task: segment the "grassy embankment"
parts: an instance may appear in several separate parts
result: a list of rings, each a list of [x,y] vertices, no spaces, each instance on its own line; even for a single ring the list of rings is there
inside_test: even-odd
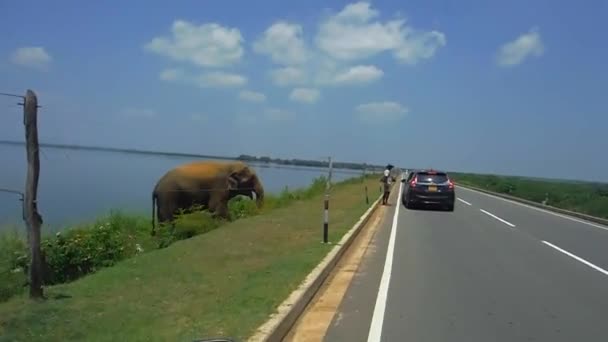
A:
[[[594,216],[608,219],[608,184],[604,183],[578,182],[543,180],[533,180],[520,177],[457,173],[450,173],[454,178],[456,182],[464,185],[468,185],[500,193],[507,194],[528,200],[540,203],[547,199],[546,204],[552,206]]]
[[[223,224],[222,227],[192,238],[175,242],[169,247],[135,255],[116,264],[68,283],[51,286],[45,289],[49,299],[40,303],[31,302],[22,294],[0,304],[0,340],[88,340],[161,341],[190,340],[207,336],[227,335],[243,339],[250,335],[297,286],[333,246],[321,244],[323,190],[319,181],[308,190],[302,191],[296,196],[286,193],[268,201],[266,209],[254,216]],[[369,206],[365,203],[364,184],[370,189],[370,202],[379,196],[377,175],[364,179],[353,179],[334,185],[330,204],[330,241],[337,241],[358,219]],[[149,229],[149,219],[145,218],[145,225]]]

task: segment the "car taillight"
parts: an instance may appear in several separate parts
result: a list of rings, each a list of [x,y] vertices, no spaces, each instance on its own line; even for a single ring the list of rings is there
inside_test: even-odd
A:
[[[449,189],[454,189],[454,184],[452,180],[450,180],[452,179],[448,180],[448,185]]]
[[[417,183],[417,176],[415,176],[413,180],[410,182],[410,186],[413,187],[415,187]]]

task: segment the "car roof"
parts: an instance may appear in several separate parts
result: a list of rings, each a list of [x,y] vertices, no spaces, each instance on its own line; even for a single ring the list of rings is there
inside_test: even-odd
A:
[[[419,173],[427,173],[431,172],[439,174],[446,174],[447,176],[447,172],[439,170],[433,169],[419,169],[412,172]]]

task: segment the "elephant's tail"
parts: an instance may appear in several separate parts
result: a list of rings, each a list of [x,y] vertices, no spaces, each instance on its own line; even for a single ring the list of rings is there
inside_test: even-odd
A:
[[[152,228],[151,235],[155,235],[155,227],[156,229],[155,223],[155,219],[156,215],[155,210],[156,209],[157,197],[158,197],[155,191],[154,191],[152,195]]]

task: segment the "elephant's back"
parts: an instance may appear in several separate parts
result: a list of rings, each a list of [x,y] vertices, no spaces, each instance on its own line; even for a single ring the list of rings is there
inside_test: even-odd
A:
[[[218,162],[212,161],[197,161],[178,166],[173,170],[177,173],[184,176],[192,176],[199,177],[203,175],[213,175],[225,169],[225,163]]]
[[[175,168],[174,171],[184,176],[192,176],[197,178],[205,175],[214,176],[219,173],[224,172],[236,164],[243,164],[239,161],[232,162],[212,161],[196,161],[184,164],[183,164]]]
[[[178,178],[182,180],[186,180],[188,179],[201,181],[206,179],[211,180],[215,180],[221,174],[229,171],[236,164],[243,163],[239,161],[235,162],[207,161],[196,161],[180,165],[168,172],[168,178]]]

